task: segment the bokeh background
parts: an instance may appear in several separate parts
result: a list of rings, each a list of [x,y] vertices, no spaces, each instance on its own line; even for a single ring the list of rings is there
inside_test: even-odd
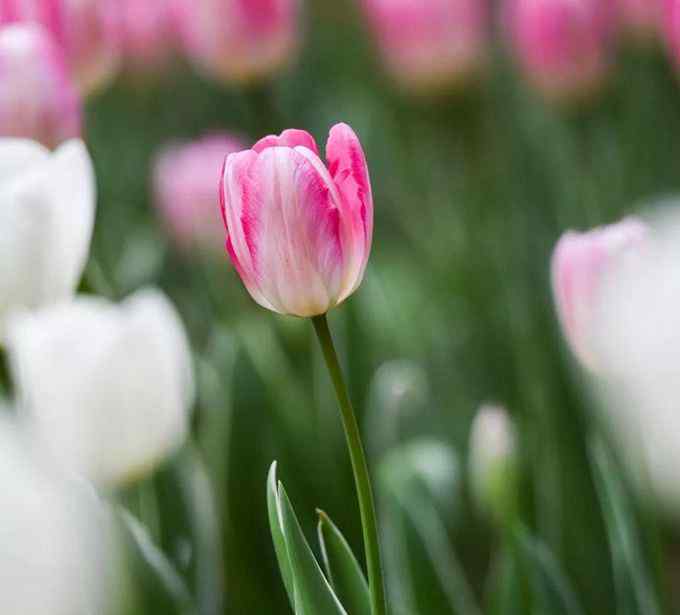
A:
[[[485,68],[454,88],[417,94],[397,85],[384,69],[365,19],[351,0],[305,0],[299,58],[267,82],[251,85],[225,84],[202,76],[180,57],[154,78],[124,77],[86,103],[86,140],[96,166],[99,194],[95,239],[83,288],[117,299],[150,282],[166,291],[178,307],[191,337],[199,386],[191,443],[153,476],[119,494],[184,577],[203,614],[289,613],[266,520],[265,479],[273,459],[313,545],[317,507],[328,511],[358,554],[362,552],[358,511],[340,421],[310,322],[271,314],[254,305],[225,257],[179,251],[167,236],[153,202],[152,169],[157,152],[169,142],[215,131],[232,132],[248,142],[289,127],[306,128],[322,145],[332,124],[346,121],[359,134],[369,162],[375,201],[375,244],[364,284],[330,319],[362,425],[379,496],[392,595],[410,594],[405,614],[460,613],[650,613],[673,612],[680,561],[675,527],[634,495],[610,446],[597,441],[592,404],[580,374],[562,340],[550,290],[550,254],[561,232],[610,222],[680,190],[680,88],[676,70],[659,33],[643,40],[620,35],[612,45],[613,63],[599,90],[576,101],[552,101],[530,85],[516,65],[499,18],[493,20]],[[470,424],[479,405],[488,401],[505,405],[515,421],[520,454],[517,519],[526,533],[514,543],[512,531],[475,509],[466,472]],[[143,589],[145,612],[185,612],[154,584]],[[404,493],[417,512],[408,515],[399,507]]]

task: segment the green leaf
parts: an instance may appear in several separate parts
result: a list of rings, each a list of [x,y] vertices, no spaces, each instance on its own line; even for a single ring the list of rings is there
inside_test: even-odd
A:
[[[279,506],[279,494],[278,494],[276,473],[277,463],[273,462],[269,471],[267,483],[267,503],[270,528],[279,567],[292,609],[295,610],[295,593],[293,576],[281,519],[281,512]]]
[[[210,478],[197,448],[190,441],[170,466],[156,477],[157,492],[161,509],[166,511],[162,518],[162,545],[167,553],[173,555],[178,569],[184,573],[202,615],[216,615],[223,611],[224,593],[223,581],[224,575],[224,565],[222,555],[222,530]]]
[[[389,585],[393,603],[404,605],[405,613],[473,615],[481,615],[481,611],[461,565],[449,540],[448,532],[437,505],[441,505],[447,512],[447,519],[456,506],[455,498],[459,480],[459,470],[454,450],[438,442],[425,439],[407,443],[389,453],[380,464],[378,474],[380,493],[385,507],[389,507],[389,513],[384,516],[385,554],[394,582]]]
[[[127,511],[121,510],[117,517],[126,549],[126,569],[128,576],[127,582],[131,585],[139,611],[145,613],[163,613],[169,615],[197,615],[197,610],[192,597],[182,578],[162,551],[154,544],[143,525]]]
[[[630,502],[623,482],[620,478],[621,472],[603,441],[595,438],[590,445],[590,455],[592,462],[596,487],[606,525],[612,558],[619,611],[626,615],[659,615],[661,610],[642,547],[639,530],[635,522],[636,515]]]
[[[324,575],[305,538],[288,497],[282,485],[279,483],[278,490],[279,512],[295,586],[295,615],[347,615]]]
[[[307,542],[283,486],[276,480],[276,463],[273,463],[269,471],[267,493],[269,519],[272,536],[282,578],[292,607],[296,615],[348,615],[341,604],[323,573]]]
[[[530,611],[530,596],[525,577],[518,563],[512,548],[505,544],[497,554],[493,563],[489,581],[488,602],[488,614],[493,615],[524,615]]]
[[[532,537],[525,528],[520,527],[514,534],[516,548],[530,579],[534,601],[537,607],[536,612],[545,615],[584,615],[584,612],[578,601],[569,581],[564,574],[559,564],[547,547],[537,539]]]
[[[338,528],[324,512],[318,510],[319,520],[317,528],[324,566],[329,580],[338,597],[349,613],[353,615],[371,615],[370,596],[367,582],[359,564],[346,540]]]

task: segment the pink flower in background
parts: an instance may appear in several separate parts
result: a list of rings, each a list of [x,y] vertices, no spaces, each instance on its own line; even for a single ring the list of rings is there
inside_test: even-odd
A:
[[[664,0],[663,13],[663,17],[662,22],[667,45],[676,66],[680,67],[680,0]]]
[[[466,78],[478,71],[487,58],[489,45],[489,12],[486,0],[361,0],[370,25],[375,34],[387,67],[397,80],[408,87],[419,89],[435,89]]]
[[[66,140],[81,135],[81,103],[75,86],[64,63],[62,54],[47,31],[37,24],[27,23],[0,26],[0,136],[24,137],[39,141],[49,147],[53,147]]]
[[[5,24],[26,21],[33,21],[41,23],[54,32],[60,32],[62,16],[61,9],[61,0],[0,0],[0,23]]]
[[[268,77],[288,64],[297,50],[300,36],[300,0],[174,0],[174,15],[187,53],[203,71],[219,79],[243,81],[261,80]]]
[[[247,145],[231,135],[213,134],[190,143],[174,144],[164,149],[157,158],[153,174],[155,203],[168,233],[180,249],[189,251],[196,248],[222,253],[224,249],[224,228],[217,205],[220,201],[217,180],[227,155],[244,149]]]
[[[116,23],[119,0],[61,0],[63,13],[63,44],[67,58],[82,93],[86,95],[101,89],[115,77],[120,61],[118,34],[116,30]]]
[[[129,0],[118,0],[120,15],[120,33],[126,69],[134,73],[150,73],[165,69],[175,56],[178,47],[179,39],[175,26],[172,0],[155,0],[151,1]]]
[[[660,30],[662,15],[662,5],[664,0],[618,0],[621,15],[621,19],[624,29],[635,35],[642,36],[650,36],[655,34]]]
[[[555,303],[564,334],[574,353],[585,366],[595,370],[598,364],[592,348],[592,327],[604,278],[611,272],[626,254],[640,246],[647,236],[647,226],[641,221],[635,218],[627,218],[617,223],[582,233],[570,231],[564,234],[559,241],[554,251],[552,259],[552,282]]]
[[[222,207],[227,233],[227,250],[248,291],[257,303],[276,312],[305,317],[323,314],[349,297],[361,284],[371,248],[373,220],[373,202],[367,165],[360,141],[349,126],[340,123],[331,129],[326,148],[327,167],[320,160],[316,143],[311,135],[301,130],[286,130],[279,136],[266,136],[251,149],[229,156],[225,164],[221,189]]]
[[[520,66],[529,82],[549,98],[566,99],[584,97],[600,85],[608,72],[612,38],[615,28],[615,14],[610,6],[598,0],[506,0],[506,14],[508,33]]]
[[[104,86],[115,74],[118,64],[118,42],[116,30],[116,19],[117,3],[109,0],[0,0],[0,23],[21,22],[37,22],[49,31],[63,52],[67,63],[82,94],[87,95]]]

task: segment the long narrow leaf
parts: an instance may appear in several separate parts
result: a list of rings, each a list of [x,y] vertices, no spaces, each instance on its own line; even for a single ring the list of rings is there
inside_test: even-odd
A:
[[[276,474],[277,463],[273,461],[268,475],[267,486],[267,503],[270,528],[279,567],[287,594],[292,608],[295,609],[295,589],[289,556],[283,529],[282,525]]]
[[[557,561],[547,547],[537,539],[532,537],[524,528],[520,528],[515,533],[516,544],[530,578],[534,596],[534,601],[538,607],[537,612],[543,615],[585,615],[573,589]]]
[[[279,483],[278,489],[279,497],[279,510],[292,573],[294,581],[295,595],[295,615],[347,615],[324,575],[305,538],[288,497],[283,486]]]
[[[345,538],[337,527],[323,511],[318,511],[319,519],[317,528],[324,566],[329,580],[338,597],[349,613],[353,615],[371,615],[369,588],[365,577],[358,562]]]
[[[621,613],[628,615],[660,615],[661,611],[659,604],[642,551],[638,529],[635,525],[635,513],[629,502],[614,461],[603,441],[595,438],[590,444],[590,454],[595,475],[595,483],[607,530],[613,562],[618,604]]]

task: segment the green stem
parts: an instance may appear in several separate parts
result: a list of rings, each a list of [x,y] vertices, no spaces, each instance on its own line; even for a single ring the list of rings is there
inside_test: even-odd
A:
[[[367,463],[358,425],[339,362],[325,314],[312,319],[335,390],[342,416],[342,419],[353,470],[362,523],[365,552],[368,574],[372,615],[386,615],[386,604],[375,508]]]

